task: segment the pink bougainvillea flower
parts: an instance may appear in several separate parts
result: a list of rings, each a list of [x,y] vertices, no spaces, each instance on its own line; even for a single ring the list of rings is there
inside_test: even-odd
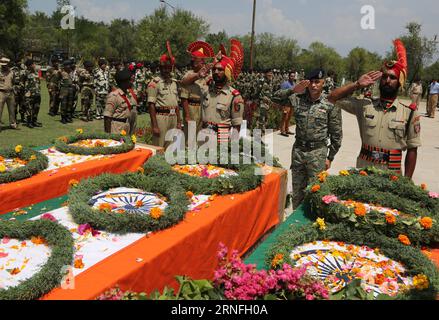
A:
[[[41,219],[44,220],[49,220],[53,222],[57,222],[57,220],[53,215],[49,214],[46,214],[42,215]]]
[[[437,198],[435,199],[439,198],[439,193],[431,192],[429,194],[430,198]]]
[[[322,200],[325,204],[330,205],[328,204],[334,203],[339,201],[337,197],[338,196],[332,195],[328,195],[324,197],[323,196]]]

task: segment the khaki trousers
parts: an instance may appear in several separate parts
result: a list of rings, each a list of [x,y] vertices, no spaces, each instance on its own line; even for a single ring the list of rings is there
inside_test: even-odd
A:
[[[13,92],[8,92],[0,91],[0,120],[2,119],[3,109],[5,104],[7,104],[9,116],[9,124],[12,125],[16,124],[15,105],[15,97]]]

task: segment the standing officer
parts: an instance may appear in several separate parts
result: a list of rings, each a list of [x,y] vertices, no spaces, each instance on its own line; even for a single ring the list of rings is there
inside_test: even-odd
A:
[[[110,90],[110,82],[109,73],[107,69],[107,61],[104,59],[100,59],[98,63],[99,64],[99,68],[95,75],[94,81],[94,85],[96,92],[96,120],[103,120],[103,112],[105,108],[107,96]]]
[[[60,102],[59,95],[60,77],[61,73],[59,69],[59,61],[55,56],[52,60],[52,66],[47,72],[46,81],[49,94],[50,98],[49,104],[50,108],[49,111],[49,115],[53,117],[57,115],[59,111],[59,106]]]
[[[264,79],[261,86],[261,90],[259,96],[260,103],[259,108],[259,113],[258,124],[257,128],[265,132],[268,118],[268,114],[269,110],[272,105],[272,99],[274,92],[274,84],[273,79],[274,75],[272,70],[266,70],[265,72]]]
[[[304,199],[304,191],[314,177],[322,171],[329,170],[333,161],[341,146],[343,133],[342,132],[342,121],[341,110],[334,106],[323,91],[325,80],[323,70],[318,69],[310,72],[305,78],[307,79],[296,85],[293,89],[281,90],[276,93],[276,96],[283,101],[282,105],[290,104],[294,109],[294,113],[296,121],[296,141],[293,148],[292,155],[292,165],[293,203],[295,210]]]
[[[229,142],[231,138],[231,129],[233,128],[239,132],[243,121],[244,103],[239,91],[230,86],[230,83],[239,77],[244,59],[244,53],[242,49],[242,45],[237,41],[232,39],[231,51],[230,58],[221,52],[217,57],[212,70],[213,75],[213,80],[208,82],[208,86],[203,87],[201,99],[203,127],[214,131],[217,135],[217,140],[220,144]]]
[[[15,65],[12,69],[14,76],[15,81],[13,90],[14,90],[15,101],[16,119],[16,123],[18,123],[18,112],[20,115],[20,122],[24,124],[25,122],[26,124],[25,115],[24,96],[22,83],[21,80],[25,73],[24,65],[22,65],[20,61],[16,61]]]
[[[9,123],[12,129],[17,129],[15,110],[15,103],[14,90],[15,78],[14,73],[10,70],[9,66],[10,60],[6,58],[2,58],[0,61],[0,68],[1,66],[0,75],[0,120],[2,119],[3,109],[5,104],[7,104],[9,116]],[[1,125],[0,130],[1,132]]]
[[[92,120],[91,109],[94,97],[94,81],[93,70],[94,66],[93,62],[89,61],[84,61],[84,68],[79,74],[79,79],[81,98],[81,102],[83,113],[82,120],[87,122]]]
[[[206,85],[206,77],[198,77],[198,73],[205,67],[207,58],[213,58],[215,55],[212,47],[207,42],[198,41],[193,43],[188,46],[187,51],[191,56],[192,58],[191,62],[192,70],[190,70],[184,75],[183,80],[184,80],[195,75],[197,80],[187,85],[182,85],[180,98],[181,96],[182,106],[183,104],[185,125],[184,130],[187,145],[195,147],[197,143],[197,137],[199,132],[202,128],[201,101],[202,88]],[[195,136],[189,137],[189,126],[191,122],[195,127]]]
[[[405,162],[405,176],[412,178],[416,167],[417,157],[417,150],[421,146],[420,135],[421,130],[420,117],[415,104],[407,105],[402,103],[398,98],[399,89],[405,84],[408,68],[405,48],[400,40],[395,40],[394,44],[398,55],[398,61],[391,61],[384,64],[382,72],[376,71],[370,72],[362,77],[356,82],[333,91],[329,97],[334,101],[338,101],[337,106],[356,116],[359,124],[362,143],[362,148],[357,161],[357,168],[372,166],[401,173],[402,169],[402,159],[403,151],[407,151]],[[380,77],[380,99],[367,99],[345,98],[355,91],[373,85]]]
[[[41,98],[40,80],[33,60],[29,58],[25,64],[27,69],[23,76],[21,80],[23,88],[24,96],[24,100],[26,119],[27,123],[26,126],[30,128],[38,127],[42,127],[41,123],[37,121],[38,116],[40,108]]]
[[[115,134],[120,134],[122,130],[132,135],[135,133],[136,127],[137,115],[136,108],[138,103],[136,95],[132,87],[131,79],[132,75],[130,71],[126,69],[121,71],[117,71],[115,75],[116,87],[108,96],[104,113],[104,124],[105,132]]]
[[[153,145],[166,148],[170,145],[170,142],[166,142],[165,138],[168,131],[173,129],[177,129],[181,130],[182,124],[179,106],[180,101],[179,96],[177,82],[176,80],[171,78],[171,73],[175,65],[175,58],[173,57],[168,43],[168,54],[161,55],[159,68],[160,70],[160,75],[154,78],[149,84],[147,90],[149,110],[151,120],[153,135]]]
[[[75,94],[74,86],[71,74],[72,72],[72,62],[69,60],[65,60],[63,63],[63,69],[60,75],[60,89],[61,111],[61,123],[63,124],[72,123],[73,121],[72,117]]]
[[[419,77],[417,78],[416,78],[412,85],[410,89],[410,95],[412,102],[413,103],[417,105],[419,109],[423,93],[423,88],[421,79]]]

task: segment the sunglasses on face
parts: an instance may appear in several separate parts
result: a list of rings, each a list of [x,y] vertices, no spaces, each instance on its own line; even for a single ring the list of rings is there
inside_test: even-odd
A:
[[[387,74],[383,74],[382,77],[383,80],[387,80],[389,78],[392,80],[398,80],[398,79],[395,75]]]

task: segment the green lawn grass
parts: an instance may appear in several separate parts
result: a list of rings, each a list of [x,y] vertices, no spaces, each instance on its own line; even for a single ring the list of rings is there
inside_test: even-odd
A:
[[[104,125],[103,120],[96,120],[92,122],[84,122],[78,119],[74,119],[74,123],[64,125],[60,123],[61,116],[51,117],[48,115],[49,109],[49,97],[46,85],[43,80],[41,84],[42,96],[42,100],[38,120],[43,124],[43,128],[38,128],[30,129],[20,124],[18,130],[9,129],[9,124],[7,107],[5,106],[2,117],[2,130],[0,133],[0,148],[15,146],[19,144],[23,146],[29,147],[48,146],[52,144],[55,139],[61,136],[67,136],[75,134],[77,128],[81,128],[86,132],[104,132]],[[150,128],[150,119],[148,114],[143,114],[138,117],[137,128]],[[143,142],[150,143],[150,138],[140,137],[139,142]],[[79,102],[77,110],[81,108]]]

